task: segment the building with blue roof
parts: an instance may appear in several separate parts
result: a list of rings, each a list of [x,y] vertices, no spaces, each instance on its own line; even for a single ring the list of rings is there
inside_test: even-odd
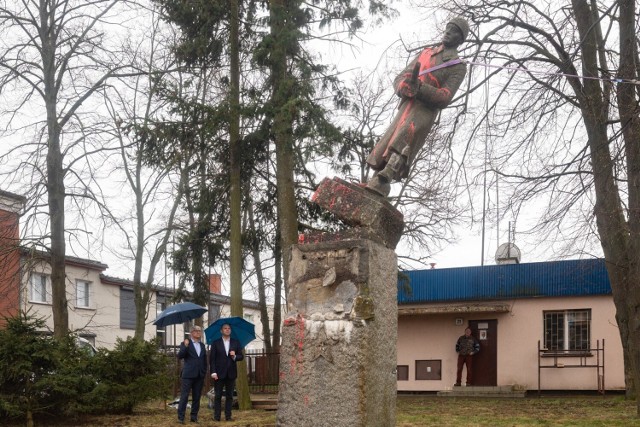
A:
[[[622,350],[610,285],[603,259],[575,260],[405,271],[409,283],[398,287],[398,391],[439,391],[451,389],[456,381],[457,354],[454,347],[457,339],[469,326],[480,345],[480,352],[473,356],[473,386],[511,386],[531,390],[606,390],[624,389],[624,374]]]

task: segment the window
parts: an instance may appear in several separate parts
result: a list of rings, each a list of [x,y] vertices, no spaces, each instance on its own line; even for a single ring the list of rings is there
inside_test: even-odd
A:
[[[135,330],[136,324],[136,312],[134,300],[134,293],[132,289],[127,289],[123,287],[120,290],[120,328],[123,329]]]
[[[220,304],[216,303],[210,303],[209,306],[209,322],[211,323],[216,320],[222,317],[222,307]]]
[[[50,302],[49,277],[44,274],[36,273],[32,274],[30,284],[30,301],[35,302],[46,303]]]
[[[244,320],[247,320],[249,322],[254,323],[254,316],[251,314],[243,314]]]
[[[159,328],[157,329],[156,330],[156,337],[160,345],[165,345],[167,344],[166,339],[166,332],[164,328]]]
[[[591,309],[583,309],[581,310],[549,311],[543,312],[544,318],[544,348],[551,351],[586,351],[590,349],[590,333]]]
[[[157,301],[156,304],[156,317],[162,313],[166,308],[166,302],[161,301]]]
[[[79,279],[76,283],[76,307],[86,308],[90,307],[90,283]]]
[[[166,327],[162,326],[163,327],[157,326],[156,329],[156,336],[158,340],[161,345],[165,345],[167,344],[165,331],[166,333]],[[159,299],[156,303],[156,317],[165,310],[167,304],[163,301],[159,301]]]

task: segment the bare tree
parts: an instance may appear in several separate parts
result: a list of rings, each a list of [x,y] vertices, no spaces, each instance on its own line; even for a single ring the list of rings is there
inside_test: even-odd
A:
[[[151,27],[142,45],[131,46],[132,63],[146,51],[146,59],[139,67],[146,70],[146,74],[119,81],[119,85],[111,85],[105,92],[104,100],[113,124],[112,132],[119,149],[119,159],[116,174],[123,173],[126,184],[124,191],[133,198],[133,208],[125,213],[125,219],[113,217],[115,224],[122,230],[126,251],[134,262],[133,285],[136,314],[135,339],[144,340],[148,309],[154,288],[156,271],[161,260],[165,256],[188,176],[184,170],[177,174],[169,164],[153,164],[145,161],[144,153],[149,149],[146,129],[166,111],[166,107],[155,95],[161,76],[170,72],[174,61],[169,51],[172,33],[169,28],[163,28],[158,15],[152,10]],[[114,203],[120,204],[124,193],[120,192]],[[128,217],[134,222],[132,229],[128,228]],[[146,279],[141,278],[146,271]]]
[[[46,120],[37,122],[33,126],[37,131],[28,163],[42,174],[46,189],[52,272],[51,276],[54,331],[56,337],[64,336],[68,330],[68,312],[65,288],[65,200],[70,194],[79,197],[83,196],[68,188],[69,180],[82,185],[82,179],[76,171],[78,159],[91,154],[91,123],[95,117],[94,112],[88,105],[93,97],[110,78],[135,73],[119,53],[120,49],[110,38],[104,37],[110,18],[128,13],[125,0],[43,0],[33,1],[21,0],[1,3],[0,8],[0,92],[12,95],[2,112],[8,118],[9,126],[21,127],[31,119],[30,111],[41,111]],[[44,164],[39,160],[46,157]]]
[[[640,248],[640,179],[639,96],[636,84],[639,72],[638,47],[638,14],[633,0],[603,1],[574,0],[569,4],[560,4],[550,1],[535,2],[491,0],[453,1],[439,6],[466,17],[476,26],[466,57],[494,68],[484,76],[492,82],[491,98],[479,120],[468,120],[469,138],[467,153],[474,153],[473,141],[494,142],[489,148],[491,167],[513,191],[508,203],[515,212],[529,207],[532,201],[544,201],[547,207],[538,224],[538,231],[549,234],[565,225],[583,225],[575,230],[573,242],[583,242],[589,238],[583,231],[593,229],[597,233],[605,258],[616,307],[616,315],[625,354],[625,368],[628,395],[634,395],[640,380],[640,325],[637,314],[640,310],[640,262],[637,255]],[[472,74],[470,92],[482,86],[484,70]],[[473,98],[469,98],[469,112],[473,112]],[[471,155],[466,158],[468,167],[473,160]],[[489,133],[482,134],[488,122]]]

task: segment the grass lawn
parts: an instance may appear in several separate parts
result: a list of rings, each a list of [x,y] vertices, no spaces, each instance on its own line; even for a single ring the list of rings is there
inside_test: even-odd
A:
[[[405,395],[397,397],[397,426],[408,427],[449,426],[599,426],[640,427],[640,418],[636,418],[636,405],[634,401],[626,401],[622,396],[579,396],[530,398],[520,399],[492,399],[440,398],[430,395]],[[54,422],[50,421],[36,421],[36,426],[67,426],[154,427],[177,426],[176,409],[165,408],[163,401],[140,408],[132,415],[90,417],[85,419]],[[255,427],[275,426],[276,411],[253,410],[233,412],[234,422],[214,422],[204,399],[200,414],[200,426]],[[7,425],[25,425],[21,422]]]
[[[398,397],[397,426],[407,427],[428,426],[601,426],[640,426],[640,418],[636,417],[636,401],[627,401],[621,396],[603,396],[534,397],[522,399],[484,399],[440,398],[429,396],[402,396]]]

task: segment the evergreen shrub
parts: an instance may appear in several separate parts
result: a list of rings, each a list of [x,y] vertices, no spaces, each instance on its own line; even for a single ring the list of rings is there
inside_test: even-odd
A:
[[[136,340],[131,337],[126,340],[118,339],[114,350],[110,351],[101,348],[93,358],[91,369],[94,377],[98,379],[98,383],[88,397],[90,407],[92,412],[117,413],[131,413],[136,405],[157,398],[165,398],[168,394],[171,380],[167,373],[168,360],[166,355],[159,352],[156,343]]]

